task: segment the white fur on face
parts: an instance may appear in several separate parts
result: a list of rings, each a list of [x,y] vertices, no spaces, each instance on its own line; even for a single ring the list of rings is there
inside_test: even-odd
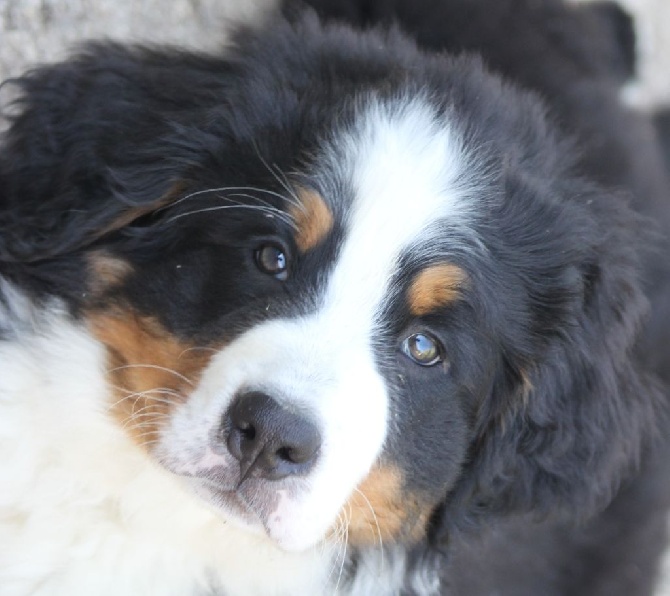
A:
[[[466,228],[472,209],[461,183],[468,162],[457,137],[445,121],[438,122],[432,109],[423,100],[385,102],[373,101],[359,115],[356,124],[325,149],[318,167],[319,175],[334,182],[323,186],[353,188],[354,199],[347,212],[344,238],[323,290],[318,309],[308,316],[267,321],[244,333],[213,358],[198,388],[185,406],[177,410],[159,445],[158,455],[173,471],[189,474],[207,461],[216,465],[226,491],[235,489],[235,461],[226,452],[212,458],[209,442],[231,402],[241,391],[263,391],[293,409],[306,412],[319,426],[323,441],[317,464],[305,479],[293,478],[283,482],[247,481],[238,489],[261,526],[283,549],[302,550],[323,539],[350,494],[365,477],[381,452],[386,438],[389,403],[388,389],[376,365],[375,351],[383,325],[381,314],[396,290],[391,286],[401,256],[409,249],[421,251],[421,243],[427,241],[426,230],[438,219],[446,219],[455,227]],[[340,198],[324,196],[326,203],[335,203]],[[219,497],[225,510],[227,498],[224,493]]]

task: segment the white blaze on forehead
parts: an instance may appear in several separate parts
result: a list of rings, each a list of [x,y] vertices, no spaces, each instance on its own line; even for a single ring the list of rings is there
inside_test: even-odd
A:
[[[326,295],[325,308],[342,309],[359,324],[369,329],[375,315],[389,293],[389,281],[396,270],[399,257],[412,244],[420,249],[425,242],[427,254],[430,248],[430,239],[421,235],[436,219],[446,219],[453,225],[464,224],[469,211],[461,184],[467,161],[458,136],[444,117],[438,121],[434,110],[420,99],[401,105],[375,103],[358,118],[363,127],[348,132],[329,156],[334,173],[347,177],[354,194],[353,202],[346,218],[346,234]]]
[[[284,322],[285,330],[276,330],[292,348],[283,368],[267,373],[278,386],[291,387],[290,392],[280,392],[313,412],[321,423],[323,442],[319,463],[309,477],[310,490],[301,498],[282,500],[265,528],[286,548],[301,548],[322,537],[347,499],[378,459],[386,439],[389,403],[386,383],[378,370],[374,352],[376,319],[393,291],[390,285],[402,253],[410,247],[430,255],[430,241],[425,232],[437,219],[448,218],[453,227],[467,226],[468,209],[462,181],[467,161],[458,138],[445,120],[438,122],[431,107],[415,99],[400,106],[377,103],[360,114],[353,129],[338,138],[319,167],[336,182],[331,186],[353,190],[353,200],[345,217],[343,242],[326,284],[322,306],[306,318]],[[324,382],[317,384],[309,380],[321,376]],[[328,201],[338,201],[338,197],[324,197]]]

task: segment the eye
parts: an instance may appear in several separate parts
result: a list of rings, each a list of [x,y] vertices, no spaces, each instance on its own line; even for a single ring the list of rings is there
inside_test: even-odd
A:
[[[272,275],[281,280],[285,280],[288,275],[288,266],[286,254],[281,248],[274,244],[266,244],[259,247],[254,253],[256,264],[261,271],[267,274]]]
[[[427,333],[415,333],[406,338],[402,344],[402,351],[412,360],[417,364],[424,366],[432,366],[441,362],[444,360],[443,353],[443,348],[439,341],[431,335]]]

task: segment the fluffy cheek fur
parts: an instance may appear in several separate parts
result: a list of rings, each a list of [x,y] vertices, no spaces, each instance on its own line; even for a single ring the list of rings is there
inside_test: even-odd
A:
[[[187,400],[201,373],[212,355],[210,349],[193,346],[169,334],[155,319],[140,315],[129,308],[93,313],[88,318],[88,326],[92,333],[107,349],[108,377],[112,398],[110,413],[121,427],[130,434],[135,442],[150,448],[158,440],[160,429],[169,418],[174,407]]]

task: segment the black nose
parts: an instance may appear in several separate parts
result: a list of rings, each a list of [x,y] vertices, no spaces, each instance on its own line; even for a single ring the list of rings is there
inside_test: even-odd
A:
[[[225,426],[228,432],[227,445],[231,453],[240,463],[240,481],[253,475],[273,480],[280,479],[290,475],[307,473],[315,461],[321,444],[321,437],[315,425],[304,417],[282,406],[270,396],[260,392],[248,392],[239,396],[229,410]]]

